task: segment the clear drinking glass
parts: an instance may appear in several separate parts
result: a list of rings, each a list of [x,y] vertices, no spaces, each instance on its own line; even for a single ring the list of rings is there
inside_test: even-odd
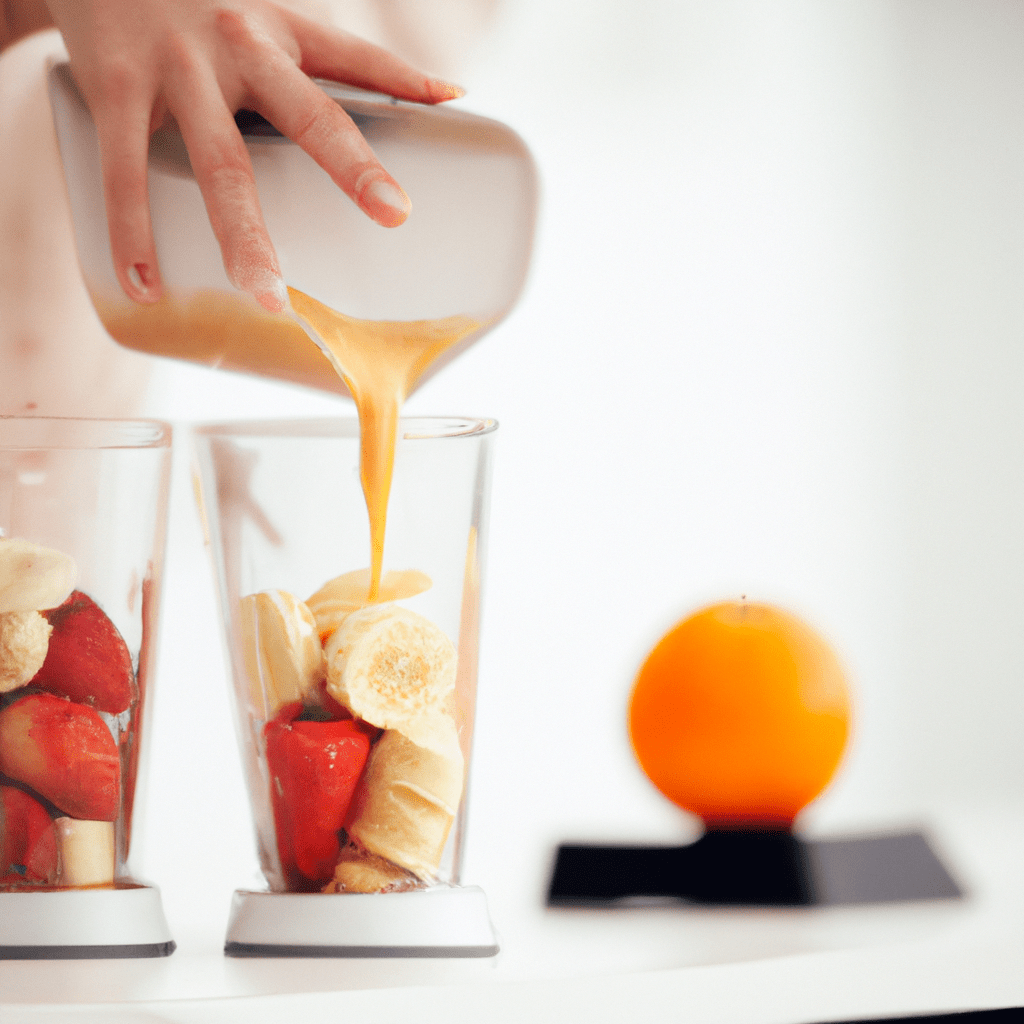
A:
[[[67,955],[161,955],[172,950],[156,891],[137,884],[138,865],[131,839],[139,818],[148,713],[151,700],[170,473],[171,428],[162,422],[0,417],[0,794],[0,948],[8,955],[42,956],[56,945]]]
[[[245,939],[249,956],[288,945],[338,952],[342,947],[427,947],[431,940],[377,937],[360,941],[344,931],[315,935],[312,915],[391,905],[427,906],[422,895],[459,888],[476,690],[480,589],[491,450],[496,424],[488,419],[401,419],[388,513],[381,595],[368,603],[369,521],[359,475],[359,428],[357,420],[271,421],[200,426],[196,431],[201,503],[218,580],[234,686],[236,726],[251,803],[261,866],[270,894],[300,894],[305,901],[289,943],[267,933]],[[418,675],[405,673],[411,663],[438,656],[446,667]],[[364,752],[348,750],[345,730],[361,733]],[[339,762],[350,775],[349,787],[330,776]],[[474,944],[450,936],[438,942],[449,949]]]

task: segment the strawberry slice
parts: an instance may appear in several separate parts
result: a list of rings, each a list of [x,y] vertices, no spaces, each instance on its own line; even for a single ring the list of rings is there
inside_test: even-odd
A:
[[[113,715],[119,714],[129,707],[135,695],[135,680],[131,655],[123,639],[111,620],[88,595],[76,589],[60,606],[42,613],[52,627],[46,659],[30,684],[55,695],[62,696]]]
[[[53,884],[57,878],[58,862],[55,830],[49,815],[40,803],[19,789],[9,786],[0,786],[0,885],[37,884]]]
[[[18,699],[0,711],[0,771],[12,779],[26,784],[70,817],[91,820],[114,821],[118,814],[120,790],[120,763],[116,744],[103,719],[93,709],[47,693],[32,693]]]
[[[340,850],[339,834],[355,789],[369,754],[370,740],[366,727],[351,719],[339,721],[284,721],[280,715],[265,725],[266,752],[279,855],[288,888],[293,891],[317,891],[332,878]]]

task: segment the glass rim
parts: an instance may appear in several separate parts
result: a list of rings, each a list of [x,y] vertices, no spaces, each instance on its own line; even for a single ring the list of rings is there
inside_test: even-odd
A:
[[[341,417],[291,418],[226,421],[195,424],[192,429],[196,435],[207,438],[251,437],[308,439],[317,438],[359,438],[359,420],[353,415]],[[462,416],[403,416],[399,418],[398,437],[400,441],[474,439],[495,432],[499,425],[494,418]]]
[[[69,451],[111,449],[156,449],[169,448],[172,442],[173,428],[167,421],[149,418],[106,418],[35,416],[0,414],[0,450],[64,450]]]

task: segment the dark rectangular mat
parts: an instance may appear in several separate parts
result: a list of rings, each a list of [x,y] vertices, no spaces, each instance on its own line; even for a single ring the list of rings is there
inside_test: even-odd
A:
[[[912,831],[872,836],[803,840],[787,832],[714,830],[688,846],[611,846],[564,844],[558,848],[548,894],[549,906],[604,906],[618,902],[663,898],[708,905],[794,906],[839,905],[957,899],[964,892],[940,860],[922,832]]]

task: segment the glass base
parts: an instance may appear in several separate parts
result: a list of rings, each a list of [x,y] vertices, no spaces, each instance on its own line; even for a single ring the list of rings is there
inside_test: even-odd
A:
[[[403,957],[478,958],[495,956],[500,949],[489,917],[486,896],[480,887],[470,886],[384,894],[301,894],[242,891],[234,892],[224,952],[232,957]]]
[[[130,888],[8,892],[0,893],[0,959],[104,959],[161,957],[170,955],[175,949],[163,912],[159,891],[156,887],[139,886]]]

